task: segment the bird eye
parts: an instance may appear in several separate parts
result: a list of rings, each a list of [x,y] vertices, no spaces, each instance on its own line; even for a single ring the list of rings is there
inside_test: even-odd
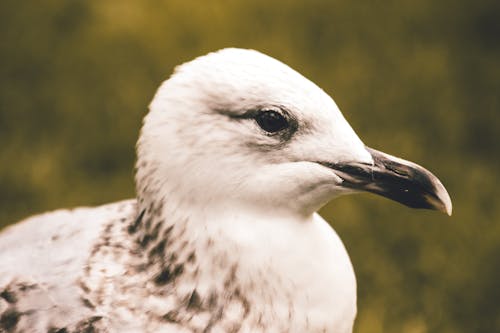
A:
[[[279,113],[275,111],[260,111],[255,117],[257,124],[265,131],[269,133],[275,133],[289,127],[289,123],[285,117]]]

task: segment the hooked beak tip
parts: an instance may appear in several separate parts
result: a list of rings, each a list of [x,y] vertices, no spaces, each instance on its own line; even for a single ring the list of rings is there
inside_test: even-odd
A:
[[[436,203],[435,201],[436,208],[440,211],[450,216],[452,215],[452,209],[453,211],[452,203],[451,199],[447,191],[438,179],[438,183],[436,185],[437,189],[436,194]]]

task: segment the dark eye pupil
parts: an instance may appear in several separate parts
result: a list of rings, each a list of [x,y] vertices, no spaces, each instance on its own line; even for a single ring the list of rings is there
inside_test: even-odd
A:
[[[288,123],[286,119],[280,113],[273,111],[263,111],[258,113],[255,119],[258,125],[265,131],[270,133],[274,133],[282,130],[288,127]]]

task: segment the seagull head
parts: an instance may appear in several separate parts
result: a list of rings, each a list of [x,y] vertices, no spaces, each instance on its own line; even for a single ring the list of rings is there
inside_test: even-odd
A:
[[[449,195],[437,177],[419,165],[369,148],[363,143],[345,119],[333,99],[316,85],[280,61],[253,50],[224,49],[195,59],[176,68],[175,73],[161,85],[150,105],[138,143],[138,158],[136,176],[138,195],[145,198],[151,194],[191,205],[202,205],[224,209],[231,207],[272,213],[310,214],[338,195],[362,191],[372,192],[415,208],[435,209],[451,214],[452,207]]]

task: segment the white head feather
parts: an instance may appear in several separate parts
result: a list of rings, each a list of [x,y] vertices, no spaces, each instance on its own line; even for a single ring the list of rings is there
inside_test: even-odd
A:
[[[155,182],[158,190],[172,198],[172,194],[181,196],[180,201],[189,201],[189,205],[234,205],[275,212],[280,211],[297,214],[311,214],[337,194],[346,190],[336,186],[342,180],[334,173],[314,162],[322,161],[339,162],[353,161],[371,163],[372,159],[361,141],[344,118],[334,101],[320,88],[286,65],[270,57],[253,50],[225,49],[198,58],[177,68],[174,75],[162,84],[150,106],[150,112],[145,119],[138,147],[138,166],[145,162],[154,168],[138,167],[137,182],[139,193],[143,193],[146,184],[150,190]],[[269,135],[259,127],[255,120],[243,116],[246,112],[265,109],[283,111],[296,125],[297,129],[286,138],[277,135]]]

